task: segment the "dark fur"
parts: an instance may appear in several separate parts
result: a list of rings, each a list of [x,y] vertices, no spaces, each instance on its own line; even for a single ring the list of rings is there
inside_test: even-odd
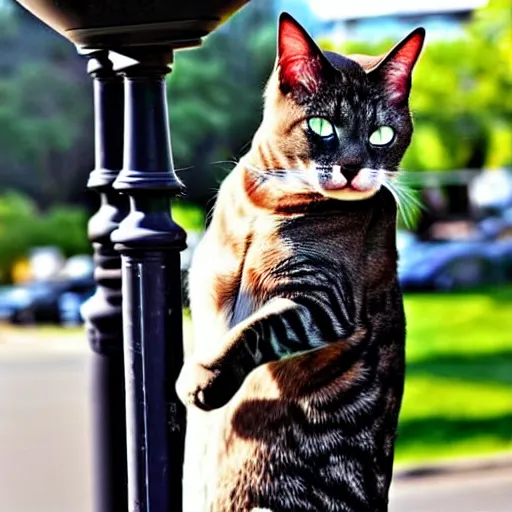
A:
[[[412,124],[407,103],[398,108],[390,109],[385,95],[379,85],[378,78],[364,72],[360,65],[349,59],[327,51],[326,56],[339,72],[332,78],[324,81],[321,93],[303,98],[303,104],[308,114],[316,116],[321,115],[333,120],[338,125],[342,127],[342,140],[329,140],[327,149],[316,134],[309,133],[311,151],[310,158],[320,164],[329,166],[343,161],[345,168],[356,168],[367,167],[374,168],[383,167],[389,170],[396,170],[404,153],[410,142],[412,131]],[[397,143],[388,148],[373,148],[368,146],[367,135],[381,125],[389,125],[395,128]],[[346,92],[340,95],[340,91]]]

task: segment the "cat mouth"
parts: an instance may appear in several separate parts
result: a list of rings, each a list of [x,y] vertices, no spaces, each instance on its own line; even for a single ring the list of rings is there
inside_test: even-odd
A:
[[[378,171],[364,168],[353,172],[342,171],[340,166],[334,165],[328,173],[324,172],[318,174],[318,188],[320,193],[325,196],[345,200],[355,200],[367,198],[372,196],[380,189],[381,185]]]
[[[351,201],[355,201],[369,198],[376,194],[380,188],[380,186],[375,187],[362,190],[357,189],[351,186],[346,186],[342,188],[333,189],[329,189],[323,188],[320,192],[323,196],[339,200]]]
[[[338,183],[334,183],[329,180],[321,185],[322,189],[329,191],[342,191],[342,190],[358,192],[363,192],[372,189],[372,187],[368,188],[369,187],[361,187],[354,185],[350,182],[340,186]]]

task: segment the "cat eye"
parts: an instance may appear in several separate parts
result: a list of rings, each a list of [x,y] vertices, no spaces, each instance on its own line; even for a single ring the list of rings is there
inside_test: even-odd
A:
[[[381,126],[370,135],[369,140],[370,143],[375,146],[381,146],[388,145],[393,140],[394,136],[394,131],[391,127],[387,126]]]
[[[327,119],[319,117],[314,117],[309,119],[308,120],[308,125],[311,130],[315,133],[321,137],[326,138],[332,136],[334,133],[334,128],[332,124]]]

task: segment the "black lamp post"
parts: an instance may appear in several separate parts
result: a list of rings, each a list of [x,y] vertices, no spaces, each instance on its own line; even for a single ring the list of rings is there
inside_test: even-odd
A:
[[[99,512],[127,510],[126,425],[122,324],[121,259],[111,240],[111,235],[129,211],[129,199],[111,188],[123,165],[123,122],[124,104],[123,79],[115,73],[107,50],[87,52],[89,59],[88,70],[94,81],[95,129],[95,168],[89,178],[88,187],[99,192],[101,200],[100,210],[89,221],[89,236],[94,248],[96,293],[86,304],[83,313],[86,319],[88,336],[93,352],[91,366],[92,399],[94,428],[94,511]]]
[[[100,193],[102,205],[89,224],[90,237],[95,249],[97,292],[85,309],[89,336],[93,352],[95,439],[95,512],[158,512],[181,511],[181,489],[185,412],[175,394],[174,384],[182,364],[182,326],[179,252],[185,247],[185,232],[171,219],[170,200],[181,188],[173,169],[164,80],[175,49],[194,46],[249,0],[190,0],[183,2],[168,0],[17,0],[25,7],[75,44],[80,52],[89,56],[89,71],[95,82],[96,165],[88,186]]]
[[[173,222],[169,212],[169,198],[177,194],[181,187],[174,173],[171,156],[164,81],[170,56],[165,48],[148,55],[143,51],[139,61],[125,70],[125,128],[123,169],[114,183],[114,188],[123,191],[130,196],[131,210],[111,237],[123,256],[123,293],[125,384],[127,397],[128,495],[130,510],[145,511],[152,509],[165,511],[181,503],[181,486],[185,424],[185,412],[174,391],[174,384],[183,360],[181,295],[179,251],[185,248],[185,232]]]

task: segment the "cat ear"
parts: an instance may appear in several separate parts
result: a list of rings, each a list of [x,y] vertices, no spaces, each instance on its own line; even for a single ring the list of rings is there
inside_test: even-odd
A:
[[[301,25],[291,16],[287,13],[282,13],[279,18],[278,39],[278,52],[277,63],[281,90],[285,93],[298,88],[303,89],[309,93],[316,93],[320,87],[320,83],[331,66],[316,44]]]
[[[407,103],[411,86],[411,77],[412,71],[422,50],[425,37],[425,30],[421,27],[416,29],[396,45],[392,49],[374,68],[368,71],[370,77],[375,78],[383,84],[389,99],[393,104],[402,104]]]

